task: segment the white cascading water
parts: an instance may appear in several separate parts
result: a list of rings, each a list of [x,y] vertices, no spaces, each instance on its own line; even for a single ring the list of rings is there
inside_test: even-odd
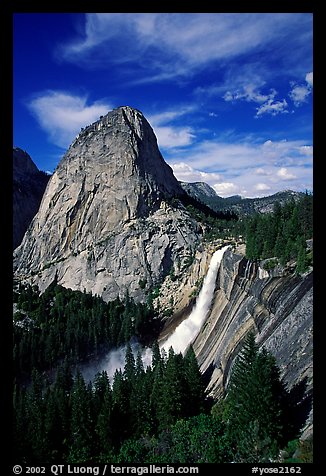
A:
[[[164,342],[160,344],[160,349],[168,353],[171,346],[175,353],[180,353],[184,354],[192,342],[195,340],[207,317],[213,298],[218,270],[224,253],[229,245],[215,251],[211,259],[210,265],[194,307],[188,318],[181,322],[174,331]],[[111,381],[112,381],[115,371],[124,368],[124,364],[126,345],[118,349],[110,351],[97,365],[92,364],[88,364],[82,367],[82,374],[86,380],[92,380],[97,372],[106,371]],[[142,358],[145,368],[151,365],[152,353],[151,347],[142,350]],[[132,348],[135,355],[140,347],[135,343]]]
[[[171,346],[175,352],[184,354],[188,348],[190,344],[194,341],[198,334],[204,323],[211,305],[215,287],[218,270],[224,253],[229,246],[225,246],[214,253],[211,259],[208,271],[206,275],[200,292],[197,299],[195,306],[188,318],[181,322],[181,323],[169,337],[159,347],[167,352]]]

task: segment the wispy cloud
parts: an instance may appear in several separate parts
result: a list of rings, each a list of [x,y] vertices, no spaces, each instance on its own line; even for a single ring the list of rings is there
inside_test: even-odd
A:
[[[170,164],[175,174],[180,181],[189,182],[202,182],[211,183],[215,181],[221,180],[221,175],[216,173],[208,173],[200,170],[196,170],[185,162],[181,162],[177,163],[172,163]]]
[[[237,184],[230,182],[219,182],[221,183],[217,183],[213,184],[213,187],[219,196],[230,196],[236,194],[241,194],[241,190]]]
[[[165,149],[167,149],[184,146],[188,145],[192,143],[195,135],[190,127],[182,127],[162,126],[158,126],[154,128],[157,138],[159,146]]]
[[[278,92],[274,87],[267,89],[266,84],[267,79],[270,79],[270,72],[266,70],[257,73],[257,70],[261,70],[261,66],[254,63],[249,63],[242,65],[232,66],[225,73],[224,80],[217,84],[213,84],[203,87],[204,86],[197,87],[194,91],[195,97],[204,98],[202,97],[210,98],[214,97],[218,98],[222,98],[225,102],[234,104],[243,101],[260,105],[255,108],[256,112],[254,117],[258,118],[264,115],[270,115],[274,116],[281,114],[288,113],[289,104],[286,98],[278,97]],[[312,90],[313,80],[313,73],[311,72],[305,75],[306,83],[290,82],[291,88],[288,96],[296,107],[307,101]]]
[[[138,75],[133,79],[144,81],[155,81],[174,78],[180,75],[184,77],[214,61],[231,60],[249,52],[260,51],[266,45],[275,40],[279,42],[291,37],[291,31],[301,22],[302,14],[262,13],[245,13],[241,14],[225,13],[89,13],[85,15],[84,31],[69,42],[61,45],[57,50],[57,56],[61,59],[78,64],[86,68],[102,68],[106,64],[111,63],[130,66],[129,73],[134,74],[136,68]],[[296,33],[296,41],[300,43],[300,34]]]
[[[233,92],[228,91],[224,94],[223,99],[228,102],[233,101],[244,100],[248,102],[263,103],[266,101],[271,100],[275,97],[276,93],[274,89],[270,91],[271,92],[267,94],[263,94],[258,90],[257,90],[255,85],[251,84],[244,85],[242,90],[237,90]]]
[[[271,190],[271,187],[265,183],[258,183],[254,185],[254,189],[258,192],[264,192],[264,193]]]
[[[225,74],[223,83],[216,88],[215,93],[220,93],[219,95],[227,102],[232,102],[241,101],[252,102],[260,104],[265,102],[270,99],[274,99],[277,93],[275,89],[266,90],[266,78],[269,74],[262,64],[259,64],[255,63],[247,63],[229,67]]]
[[[27,104],[29,109],[35,117],[41,127],[47,134],[50,142],[62,148],[66,148],[70,144],[81,128],[99,119],[100,115],[106,114],[113,107],[105,101],[97,101],[92,104],[88,104],[86,96],[78,96],[67,92],[49,90],[37,94]]]
[[[274,116],[279,114],[288,112],[288,104],[285,99],[281,100],[276,99],[278,93],[275,88],[265,89],[266,83],[261,74],[256,73],[257,65],[253,64],[248,64],[237,68],[235,71],[229,71],[223,86],[219,87],[220,92],[223,87],[227,89],[222,98],[227,102],[235,103],[239,101],[243,101],[260,105],[256,109],[255,117],[257,118],[267,114]]]
[[[305,78],[307,83],[312,87],[313,85],[313,72],[308,72],[310,73],[307,73]]]
[[[236,90],[232,92],[228,91],[224,94],[223,99],[227,102],[234,102],[243,100],[247,102],[251,102],[260,104],[260,106],[256,108],[256,113],[255,117],[257,118],[263,115],[268,114],[274,116],[278,114],[284,113],[288,113],[288,102],[284,99],[281,101],[274,99],[277,93],[276,89],[272,89],[267,93],[263,93],[257,89],[256,85],[250,83],[245,85],[240,89]]]
[[[299,83],[292,82],[290,83],[292,88],[289,94],[289,96],[293,102],[296,107],[297,107],[306,102],[312,91],[313,83],[313,73],[311,72],[307,73],[305,78],[306,82],[307,83]]]
[[[266,102],[257,108],[256,109],[256,116],[254,117],[259,117],[265,114],[269,114],[273,116],[280,114],[288,113],[288,104],[286,100],[284,99],[281,101],[275,101],[272,99],[268,99]]]
[[[183,125],[173,124],[174,122],[179,120],[179,118],[193,112],[196,106],[181,106],[176,109],[170,109],[153,114],[145,115],[153,128],[157,138],[159,146],[164,149],[171,149],[191,144],[195,138],[195,133],[192,127]]]
[[[214,141],[206,141],[196,145],[191,150],[187,148],[174,151],[169,161],[177,178],[183,181],[204,181],[213,187],[219,195],[226,196],[237,194],[248,196],[256,196],[263,195],[267,192],[273,193],[281,189],[290,188],[295,190],[312,189],[312,146],[305,144],[301,141],[274,141],[268,140],[264,142],[222,143]]]
[[[293,180],[297,178],[295,174],[289,172],[287,168],[285,167],[281,167],[277,172],[277,176],[282,180]]]

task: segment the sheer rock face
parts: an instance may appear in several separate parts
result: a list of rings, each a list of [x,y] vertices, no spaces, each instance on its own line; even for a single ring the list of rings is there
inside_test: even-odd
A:
[[[250,330],[256,334],[256,341],[260,347],[264,347],[274,355],[287,388],[295,393],[299,404],[306,408],[309,415],[305,422],[305,436],[312,433],[312,414],[311,405],[313,382],[313,277],[312,271],[301,276],[287,270],[262,273],[257,263],[252,262],[228,249],[223,257],[219,271],[212,309],[206,322],[194,343],[194,348],[203,373],[210,368],[212,372],[208,389],[215,398],[222,396],[226,388],[232,366],[237,355],[243,344],[243,339]]]
[[[21,242],[28,227],[39,208],[43,194],[49,178],[45,173],[40,172],[28,154],[18,147],[14,147],[13,150],[13,248],[15,249]]]
[[[171,199],[184,193],[170,168],[161,157],[153,130],[141,112],[126,106],[114,110],[81,131],[67,151],[50,180],[44,195],[40,209],[27,232],[21,245],[15,252],[14,263],[15,274],[17,278],[36,283],[43,291],[56,276],[59,283],[67,287],[89,291],[109,300],[126,295],[127,289],[130,296],[138,300],[144,300],[146,290],[172,270],[177,271],[194,251],[200,231],[196,222],[192,220],[182,206],[171,206]]]

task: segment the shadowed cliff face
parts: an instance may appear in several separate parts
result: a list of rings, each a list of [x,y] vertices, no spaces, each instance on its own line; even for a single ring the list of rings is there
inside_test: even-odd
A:
[[[312,396],[312,365],[313,343],[312,337],[313,325],[312,319],[313,281],[312,272],[301,277],[288,272],[278,275],[263,273],[256,264],[228,250],[224,255],[220,267],[213,305],[210,314],[194,344],[194,348],[200,364],[202,372],[209,372],[210,378],[208,389],[216,399],[223,394],[226,387],[234,360],[242,346],[243,339],[250,330],[256,334],[256,340],[259,345],[263,346],[275,356],[283,378],[289,390],[297,391],[301,387],[301,403],[310,401]],[[307,429],[312,423],[312,413],[306,423]]]
[[[39,171],[29,155],[18,147],[13,148],[13,246],[14,250],[20,244],[27,229],[33,218],[36,214],[39,208],[43,194],[45,190],[49,177],[44,173]]]
[[[120,107],[86,128],[77,136],[58,166],[49,183],[39,211],[20,246],[15,252],[14,265],[16,277],[38,284],[42,292],[57,277],[59,284],[74,289],[90,291],[108,300],[128,295],[138,300],[145,300],[145,291],[158,282],[170,271],[178,271],[194,251],[198,238],[198,226],[182,207],[172,207],[169,203],[172,197],[180,196],[184,194],[170,167],[165,163],[158,149],[156,138],[150,125],[140,112],[129,107]],[[145,289],[140,288],[139,281],[145,282]]]

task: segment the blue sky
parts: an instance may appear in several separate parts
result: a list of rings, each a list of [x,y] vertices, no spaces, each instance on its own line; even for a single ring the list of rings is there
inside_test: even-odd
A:
[[[154,129],[162,155],[173,169],[177,179],[185,181],[203,181],[211,185],[221,197],[239,194],[246,197],[265,196],[286,189],[302,191],[312,190],[313,125],[312,114],[313,88],[313,15],[308,13],[72,13],[16,13],[14,19],[13,60],[14,103],[13,107],[14,145],[26,150],[40,169],[52,172],[80,129],[116,107],[126,105],[140,109]]]

